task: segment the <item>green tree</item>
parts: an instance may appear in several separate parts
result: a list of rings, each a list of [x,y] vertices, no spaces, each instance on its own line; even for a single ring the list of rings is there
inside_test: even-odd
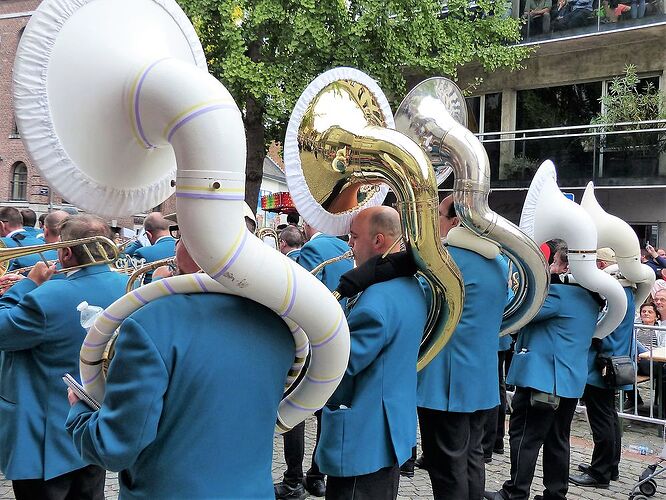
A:
[[[456,76],[456,68],[470,61],[480,61],[487,71],[503,67],[516,68],[529,51],[513,44],[519,40],[519,22],[506,15],[508,4],[502,0],[478,0],[472,10],[468,0],[260,0],[178,0],[193,22],[206,53],[210,72],[220,80],[232,94],[243,114],[248,146],[246,199],[251,207],[255,207],[262,176],[262,168],[268,145],[273,140],[281,142],[293,105],[310,81],[325,70],[338,66],[353,66],[376,78],[394,106],[405,94],[405,74]]]

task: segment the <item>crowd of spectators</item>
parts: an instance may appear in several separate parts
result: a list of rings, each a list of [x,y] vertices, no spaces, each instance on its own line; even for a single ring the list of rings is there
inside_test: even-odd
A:
[[[637,19],[642,18],[646,15],[653,15],[659,11],[658,3],[652,0],[527,0],[524,8],[523,19],[525,23],[523,27],[523,36],[527,37],[559,31],[568,30],[598,23],[615,23],[623,19]]]

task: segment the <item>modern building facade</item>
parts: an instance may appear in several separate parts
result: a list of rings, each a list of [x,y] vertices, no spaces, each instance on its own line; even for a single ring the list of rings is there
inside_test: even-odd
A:
[[[665,134],[658,131],[665,123],[640,121],[617,127],[589,128],[590,120],[603,111],[600,98],[608,92],[613,78],[623,75],[627,64],[634,65],[640,79],[639,90],[644,91],[648,83],[666,92],[664,73],[666,66],[666,18],[663,1],[615,3],[592,1],[582,26],[539,33],[545,23],[530,19],[530,32],[524,27],[522,44],[532,47],[533,52],[521,70],[485,72],[478,65],[468,64],[459,73],[459,85],[464,88],[478,77],[484,78],[468,101],[471,129],[478,133],[488,152],[491,164],[491,208],[514,221],[518,220],[528,186],[534,171],[543,160],[552,159],[557,168],[560,186],[579,202],[588,181],[594,181],[597,199],[606,210],[632,224],[643,244],[648,241],[654,245],[666,246],[666,177]],[[525,0],[513,0],[512,13],[525,13]],[[551,12],[551,24],[557,15],[554,8]],[[569,0],[570,4],[585,3],[580,0]]]

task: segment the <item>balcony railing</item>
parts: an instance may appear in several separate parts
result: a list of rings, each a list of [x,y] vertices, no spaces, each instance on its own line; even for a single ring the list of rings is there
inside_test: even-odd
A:
[[[498,132],[488,132],[477,135],[488,152],[491,169],[491,179],[495,188],[519,188],[528,186],[538,166],[545,160],[551,159],[558,169],[558,183],[562,186],[584,186],[590,179],[600,186],[621,186],[666,185],[666,119],[637,122],[627,122],[610,125],[584,125]]]
[[[522,29],[522,43],[542,43],[553,40],[583,36],[595,33],[637,28],[666,22],[665,0],[623,0],[614,7],[615,1],[594,0],[589,7],[576,14],[575,19],[571,18],[571,11],[560,17],[557,5],[557,0],[553,0],[553,6],[547,16],[542,15],[525,17],[526,22]],[[525,4],[516,0],[513,4],[512,17],[524,16],[524,11],[518,11],[519,4]],[[577,0],[569,0],[571,4]]]

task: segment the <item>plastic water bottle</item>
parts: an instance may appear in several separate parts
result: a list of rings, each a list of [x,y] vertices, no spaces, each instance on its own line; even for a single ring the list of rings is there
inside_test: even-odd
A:
[[[654,450],[645,445],[631,445],[630,444],[629,449],[641,455],[646,455],[653,454]]]
[[[98,306],[90,305],[85,301],[82,301],[77,307],[77,309],[80,313],[80,324],[85,330],[89,330],[93,325],[98,316],[102,313],[104,309]]]

